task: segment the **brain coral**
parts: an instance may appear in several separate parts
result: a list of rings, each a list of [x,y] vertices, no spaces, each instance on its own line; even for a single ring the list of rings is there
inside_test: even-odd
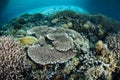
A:
[[[23,80],[24,78],[22,72],[23,74],[24,64],[24,57],[22,57],[23,53],[23,51],[21,49],[20,44],[13,39],[13,37],[9,36],[3,36],[1,37],[0,38],[0,80]]]
[[[76,54],[69,50],[69,51],[62,52],[58,51],[52,47],[48,46],[49,45],[41,47],[38,43],[37,45],[30,46],[28,49],[28,56],[35,62],[39,64],[45,65],[46,64],[62,63],[65,62],[76,55]]]

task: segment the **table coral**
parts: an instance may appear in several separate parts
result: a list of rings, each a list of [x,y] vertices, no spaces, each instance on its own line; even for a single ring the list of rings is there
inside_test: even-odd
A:
[[[36,45],[30,46],[28,49],[28,56],[36,63],[43,64],[41,65],[52,64],[59,63],[63,63],[67,61],[71,58],[75,56],[76,54],[69,50],[70,51],[61,51],[63,52],[58,51],[52,47],[48,47],[50,46],[48,45],[42,47],[38,44]]]

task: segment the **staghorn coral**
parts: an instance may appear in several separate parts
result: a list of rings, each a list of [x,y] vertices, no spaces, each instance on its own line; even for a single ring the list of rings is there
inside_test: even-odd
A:
[[[120,59],[120,32],[119,32],[116,34],[111,35],[110,33],[110,35],[106,37],[105,42],[107,43],[108,47],[112,52],[116,54],[117,58]]]
[[[52,47],[51,47],[47,45],[42,47],[38,44],[36,45],[30,46],[28,49],[28,56],[36,63],[44,65],[46,64],[50,64],[61,63],[65,62],[76,55],[76,54],[69,50],[69,51],[62,52],[58,51]]]
[[[63,33],[59,34],[48,34],[46,35],[48,39],[53,40],[55,41],[52,42],[55,48],[60,51],[66,51],[72,48],[73,46],[73,39],[71,37],[67,37],[69,36],[65,33],[61,34]]]
[[[0,39],[0,80],[23,80],[24,78],[23,74],[23,70],[25,65],[25,59],[23,55],[24,55],[24,53],[21,48],[19,43],[12,39],[14,38],[10,36],[1,36]]]

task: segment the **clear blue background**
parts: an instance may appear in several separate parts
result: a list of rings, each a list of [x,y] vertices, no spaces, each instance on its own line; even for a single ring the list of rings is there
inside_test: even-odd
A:
[[[120,21],[120,0],[0,0],[0,24],[6,22],[11,18],[24,12],[34,9],[42,7],[50,6],[61,5],[69,5],[78,6],[88,11],[89,13],[89,11],[92,12],[96,12],[101,13],[107,16],[112,17],[112,18]]]

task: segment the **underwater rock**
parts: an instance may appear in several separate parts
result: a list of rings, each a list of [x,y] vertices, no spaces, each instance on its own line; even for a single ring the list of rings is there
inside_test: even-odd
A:
[[[42,47],[38,44],[36,45],[30,46],[28,49],[28,56],[36,63],[44,65],[48,64],[63,63],[67,61],[76,55],[76,54],[69,50],[70,51],[61,51],[63,52],[58,51],[52,47],[51,47],[48,45]]]

